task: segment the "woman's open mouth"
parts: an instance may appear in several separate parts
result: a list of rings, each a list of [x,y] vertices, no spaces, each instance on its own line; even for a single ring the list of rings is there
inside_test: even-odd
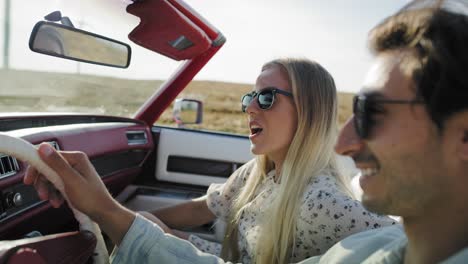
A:
[[[250,128],[250,133],[249,138],[251,139],[256,137],[262,133],[263,130],[264,129],[259,126],[255,125],[251,125]]]

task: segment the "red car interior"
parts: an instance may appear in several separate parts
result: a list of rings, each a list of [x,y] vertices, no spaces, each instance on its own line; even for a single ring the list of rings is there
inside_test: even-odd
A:
[[[152,97],[148,99],[144,105],[135,113],[135,118],[143,121],[150,125],[154,123],[177,96],[223,45],[226,41],[223,35],[193,10],[181,1],[173,0],[156,0],[152,1],[139,1],[132,4],[127,7],[128,12],[140,18],[140,24],[130,33],[129,38],[134,42],[144,47],[174,59],[179,60],[184,59],[186,60],[176,73],[164,83]],[[188,41],[193,44],[185,49],[174,48],[171,43],[182,37]]]
[[[83,231],[81,232],[72,232],[55,235],[17,240],[2,247],[0,242],[0,263],[16,264],[33,263],[37,264],[48,263],[85,263],[93,254],[96,243],[96,238],[90,231]],[[51,248],[55,249],[52,252]]]
[[[141,18],[140,24],[129,34],[129,39],[138,44],[144,47],[176,60],[183,60],[193,58],[203,53],[209,49],[211,45],[211,41],[206,33],[191,21],[182,13],[176,9],[173,5],[166,1],[143,1],[127,6],[127,12]],[[156,30],[159,34],[154,34],[152,30]],[[158,12],[157,16],[153,15]]]
[[[133,118],[110,117],[95,115],[36,115],[0,116],[0,130],[10,135],[22,138],[34,144],[46,142],[61,150],[68,151],[81,151],[87,154],[113,196],[117,196],[128,185],[135,182],[136,178],[146,179],[148,175],[154,175],[154,167],[156,156],[154,152],[158,142],[157,133],[153,134],[150,127],[200,70],[224,44],[225,39],[222,34],[182,1],[174,0],[146,0],[134,2],[127,7],[127,12],[140,18],[140,23],[129,35],[129,39],[139,45],[175,60],[185,60],[176,73],[159,87],[155,87],[155,92],[137,112]],[[11,174],[0,179],[0,241],[16,240],[6,247],[0,242],[0,263],[54,263],[61,259],[63,263],[84,263],[89,257],[96,242],[94,236],[85,232],[63,233],[77,230],[77,224],[66,204],[58,209],[54,209],[46,202],[40,200],[32,186],[27,186],[22,183],[27,164],[8,156],[1,157],[9,167],[1,169]],[[39,235],[58,234],[64,233],[59,235],[35,237]]]
[[[91,124],[73,124],[60,126],[31,128],[7,132],[6,133],[22,138],[34,144],[39,144],[43,142],[53,142],[58,149],[80,151],[85,152],[108,187],[111,193],[117,194],[135,179],[137,175],[141,173],[143,164],[153,149],[154,144],[149,129],[144,123],[129,119],[125,123],[119,122]],[[16,228],[16,225],[27,225],[31,228],[36,226],[35,230],[42,231],[41,226],[49,226],[51,220],[46,217],[42,220],[47,222],[43,223],[33,216],[51,208],[49,204],[41,202],[38,198],[33,188],[22,184],[22,179],[28,164],[17,161],[19,168],[17,174],[0,181],[0,188],[3,195],[3,208],[0,229],[0,239],[16,239],[25,235],[22,228]],[[15,196],[21,196],[21,203],[14,202]],[[35,210],[24,210],[33,206]],[[71,218],[71,213],[66,216]]]

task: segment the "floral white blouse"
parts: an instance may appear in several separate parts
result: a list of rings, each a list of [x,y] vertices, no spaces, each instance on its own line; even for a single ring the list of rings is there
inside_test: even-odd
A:
[[[341,191],[334,177],[321,175],[311,181],[305,190],[301,204],[296,233],[296,244],[291,256],[291,262],[297,262],[312,256],[322,254],[337,242],[352,234],[366,230],[396,224],[391,218],[370,213],[360,203]],[[273,169],[267,176],[261,184],[256,193],[256,197],[247,205],[241,217],[238,230],[238,243],[241,263],[251,263],[258,240],[259,228],[259,222],[264,213],[263,208],[274,198],[278,185],[274,180],[275,173]],[[234,173],[225,184],[212,184],[207,191],[207,202],[210,209],[219,219],[228,220],[232,201],[244,185],[252,167],[253,162],[249,162]],[[189,235],[189,241],[202,251],[220,256],[221,244],[204,240],[194,235]]]

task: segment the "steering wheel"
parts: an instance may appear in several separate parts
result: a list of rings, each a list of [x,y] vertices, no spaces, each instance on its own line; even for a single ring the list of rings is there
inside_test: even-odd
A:
[[[2,133],[0,133],[0,153],[4,153],[15,157],[23,161],[28,163],[35,168],[48,179],[63,196],[68,203],[73,212],[74,216],[79,223],[81,232],[85,230],[92,232],[96,236],[97,240],[96,248],[94,252],[93,259],[94,263],[102,264],[109,263],[109,255],[106,248],[103,237],[98,225],[94,222],[86,215],[72,207],[67,198],[64,191],[64,185],[61,179],[54,170],[53,170],[44,163],[38,155],[36,147],[30,143],[20,138],[13,137]]]

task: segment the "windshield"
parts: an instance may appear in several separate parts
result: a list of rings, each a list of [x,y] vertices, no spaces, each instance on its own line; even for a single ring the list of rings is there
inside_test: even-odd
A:
[[[162,82],[170,76],[180,63],[143,48],[130,41],[127,36],[138,23],[138,19],[124,10],[131,1],[67,1],[45,0],[40,1],[22,0],[2,1],[2,33],[0,38],[3,54],[1,58],[3,66],[0,71],[0,112],[68,112],[131,117],[136,111],[158,88]],[[130,44],[132,49],[131,65],[126,69],[107,67],[63,59],[32,52],[28,46],[29,37],[35,24],[50,13],[58,10],[70,19],[75,27]]]
[[[0,4],[0,46],[2,53],[0,75],[0,113],[23,112],[69,112],[132,117],[141,106],[183,62],[178,62],[136,45],[128,39],[128,35],[139,22],[138,18],[126,12],[126,7],[132,0],[83,0],[79,1],[61,0],[2,0]],[[271,0],[241,1],[218,0],[214,1],[204,1],[186,0],[186,2],[222,31],[228,40],[227,45],[197,74],[194,80],[178,96],[203,101],[203,123],[184,126],[186,128],[212,130],[244,134],[249,133],[245,114],[241,112],[240,101],[242,95],[252,90],[259,71],[265,62],[282,57],[306,57],[318,62],[333,74],[339,93],[339,121],[342,125],[351,114],[351,98],[359,89],[366,72],[371,64],[372,58],[366,47],[366,35],[370,28],[392,12],[397,10],[409,0],[381,1],[366,0],[358,4],[351,1],[294,1],[288,2]],[[129,68],[125,69],[108,67],[67,60],[32,52],[28,46],[29,35],[35,24],[53,11],[58,11],[71,19],[75,27],[129,44],[133,50]],[[158,119],[157,124],[176,126],[170,106]]]

